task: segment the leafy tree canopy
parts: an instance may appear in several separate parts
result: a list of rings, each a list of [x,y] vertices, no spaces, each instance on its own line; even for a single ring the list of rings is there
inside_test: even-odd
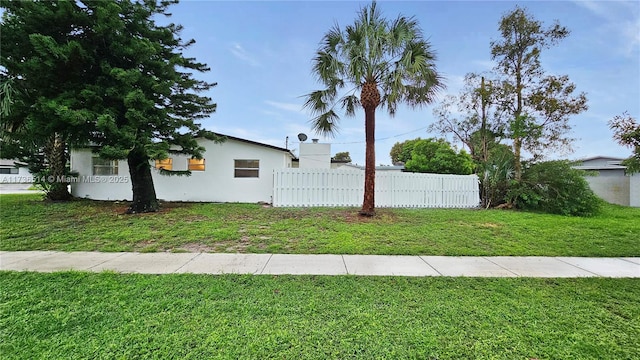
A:
[[[473,173],[474,168],[474,164],[469,154],[462,149],[458,154],[445,139],[434,139],[417,139],[408,144],[412,147],[411,156],[405,164],[405,170],[413,172],[467,175]]]
[[[587,109],[587,99],[584,93],[575,94],[576,87],[566,75],[546,75],[540,60],[541,51],[557,44],[569,35],[569,30],[558,23],[545,27],[524,8],[518,6],[501,18],[499,25],[500,38],[490,43],[492,58],[497,62],[494,69],[499,78],[495,85],[498,89],[500,105],[505,113],[507,121],[505,128],[506,136],[511,139],[515,158],[515,179],[521,179],[521,150],[526,150],[536,158],[540,158],[546,152],[570,149],[571,140],[566,136],[571,128],[569,121],[570,116],[581,113]]]
[[[333,160],[337,161],[346,162],[348,163],[352,161],[350,156],[349,152],[339,152],[334,155]]]
[[[609,126],[614,132],[614,137],[621,145],[630,147],[633,151],[632,156],[624,161],[623,165],[627,166],[627,173],[635,173],[640,172],[640,123],[627,112],[625,112],[621,115],[617,115],[609,121]]]
[[[393,164],[404,164],[411,159],[412,152],[416,143],[423,140],[421,138],[417,138],[412,140],[407,140],[403,142],[398,142],[394,144],[390,151],[390,156]]]
[[[488,148],[485,147],[490,143],[499,141],[503,137],[505,124],[503,111],[499,105],[499,89],[495,84],[496,80],[485,80],[485,76],[469,72],[465,77],[465,85],[458,96],[447,95],[433,111],[436,121],[429,126],[429,131],[438,133],[444,136],[452,136],[466,146],[475,161],[486,161]],[[494,74],[488,74],[490,78]]]

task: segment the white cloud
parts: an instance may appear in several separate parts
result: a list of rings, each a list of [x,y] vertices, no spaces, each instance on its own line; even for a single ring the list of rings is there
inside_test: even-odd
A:
[[[605,4],[604,3],[600,1],[577,0],[572,1],[577,5],[585,8],[593,13],[601,16],[606,17],[608,16],[607,7],[601,5]]]
[[[230,49],[230,52],[237,58],[249,64],[250,66],[255,67],[259,67],[262,65],[238,43],[234,43]]]
[[[618,37],[622,47],[620,50],[627,56],[631,56],[640,46],[640,7],[636,1],[574,1],[575,4],[586,9],[595,15],[602,18],[606,21],[604,28],[606,31],[614,34]]]
[[[635,22],[630,21],[622,24],[620,24],[621,30],[623,36],[626,40],[627,44],[626,45],[625,51],[627,55],[631,55],[636,48],[640,48],[640,20],[636,20]]]
[[[281,110],[285,110],[287,111],[299,113],[304,113],[303,108],[301,104],[294,103],[290,103],[278,102],[266,100],[265,103],[271,106]]]

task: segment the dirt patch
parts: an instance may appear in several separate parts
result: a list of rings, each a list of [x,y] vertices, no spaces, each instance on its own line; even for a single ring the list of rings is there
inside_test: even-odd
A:
[[[117,201],[113,202],[105,201],[95,201],[98,203],[106,204],[110,206],[113,212],[119,215],[148,216],[156,214],[162,214],[169,213],[175,209],[183,208],[188,207],[192,205],[192,203],[180,202],[159,202],[159,210],[156,212],[145,213],[127,214],[126,213],[131,203],[127,201]]]
[[[392,222],[396,222],[398,215],[382,210],[377,210],[376,215],[371,217],[367,216],[363,216],[359,215],[357,211],[353,210],[346,210],[339,212],[337,212],[335,218],[338,219],[342,219],[348,223],[359,223]]]
[[[250,237],[246,236],[242,236],[240,240],[235,241],[223,242],[217,242],[213,244],[213,249],[217,249],[218,251],[231,252],[246,253],[247,248],[251,245]]]
[[[190,243],[182,245],[180,247],[175,250],[198,253],[203,252],[215,252],[215,247],[212,247],[204,244],[198,243]]]
[[[158,250],[159,246],[155,241],[150,240],[147,240],[136,243],[136,244],[134,248],[134,251],[139,252],[150,252],[148,251],[154,252]]]

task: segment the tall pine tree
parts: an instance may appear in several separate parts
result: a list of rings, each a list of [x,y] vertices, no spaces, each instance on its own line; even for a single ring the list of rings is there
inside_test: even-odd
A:
[[[1,3],[4,10],[2,18],[2,33],[0,65],[0,81],[2,85],[1,148],[3,158],[16,158],[27,164],[39,184],[43,185],[50,200],[65,200],[70,198],[66,183],[62,180],[67,175],[68,145],[84,142],[90,126],[91,114],[84,109],[79,95],[85,83],[85,78],[90,68],[90,58],[83,47],[88,22],[88,18],[76,2],[63,1],[57,2],[43,1],[39,2],[18,1]]]
[[[216,105],[208,98],[197,94],[216,85],[196,80],[190,71],[204,72],[210,70],[207,66],[183,55],[183,51],[196,41],[182,41],[179,35],[182,27],[174,24],[160,26],[153,20],[160,15],[168,15],[165,10],[176,1],[152,1],[136,2],[127,0],[86,2],[93,24],[88,40],[94,47],[97,75],[95,81],[85,92],[87,105],[97,115],[96,131],[90,140],[100,146],[99,156],[109,159],[127,159],[133,190],[133,203],[128,211],[133,213],[155,211],[159,209],[150,169],[150,160],[165,158],[169,152],[187,154],[200,159],[204,150],[196,141],[196,136],[215,137],[212,133],[204,131],[196,120],[204,117],[215,111]]]
[[[216,107],[210,98],[198,94],[216,85],[193,78],[193,72],[204,72],[209,70],[207,66],[183,55],[183,51],[193,44],[195,40],[185,41],[179,37],[182,27],[174,24],[158,25],[155,20],[162,16],[168,16],[167,8],[178,1],[157,1],[106,0],[102,1],[62,1],[57,3],[38,1],[6,4],[3,19],[3,58],[5,48],[18,53],[2,74],[5,79],[17,79],[21,95],[13,102],[21,104],[11,116],[26,129],[41,126],[41,133],[30,135],[43,144],[47,136],[61,136],[62,140],[71,139],[73,145],[86,144],[97,145],[98,154],[105,159],[127,159],[132,184],[133,202],[129,209],[131,213],[157,211],[158,204],[151,174],[150,161],[167,157],[168,153],[179,153],[201,158],[204,150],[196,141],[197,135],[217,140],[214,134],[203,130],[197,120],[214,112]],[[41,81],[35,81],[39,73],[29,67],[21,73],[12,68],[21,62],[49,64]],[[47,110],[46,115],[56,114],[65,121],[56,121],[59,127],[46,126],[47,116],[34,116],[40,108]],[[25,34],[31,39],[42,37],[39,46],[34,45],[23,54],[19,53]],[[62,27],[59,11],[62,7],[67,13],[62,23],[69,24],[59,32],[60,39],[55,38],[47,26]],[[10,133],[13,143],[27,144],[29,131]],[[8,32],[15,34],[16,41],[4,42]],[[69,48],[70,55],[54,47]],[[44,26],[27,25],[34,21],[40,22]],[[3,124],[7,128],[12,126],[8,118]],[[36,99],[48,106],[37,106]],[[34,53],[41,53],[40,58],[34,58]],[[23,84],[27,78],[34,81]],[[67,94],[59,89],[69,89]],[[52,165],[43,160],[45,166]],[[52,79],[56,75],[63,78]]]

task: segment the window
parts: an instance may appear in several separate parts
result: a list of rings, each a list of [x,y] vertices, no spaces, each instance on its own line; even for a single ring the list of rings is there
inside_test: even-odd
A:
[[[205,169],[205,159],[188,159],[188,170],[193,171],[204,171]]]
[[[234,178],[259,178],[259,160],[234,160]]]
[[[156,160],[155,161],[155,168],[159,170],[159,169],[170,170],[168,171],[172,170],[172,158],[166,158],[168,159]]]
[[[93,174],[98,176],[102,175],[106,176],[107,175],[118,175],[118,161],[114,160],[110,160],[104,159],[97,157],[93,157],[92,160],[93,170]]]
[[[19,173],[19,169],[14,167],[0,167],[0,174],[17,174]]]

